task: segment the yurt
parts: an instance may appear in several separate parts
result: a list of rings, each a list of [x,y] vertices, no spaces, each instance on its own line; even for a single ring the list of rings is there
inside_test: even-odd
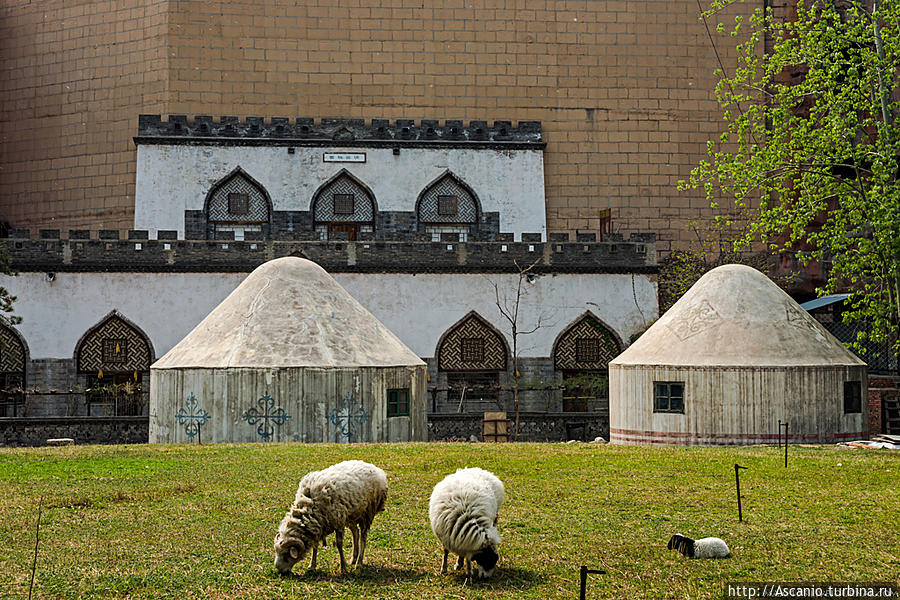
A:
[[[187,336],[150,367],[150,441],[160,443],[286,441],[307,442],[373,442],[426,440],[425,409],[426,364],[315,263],[294,256],[269,261],[256,269]]]
[[[775,442],[786,430],[791,442],[830,443],[867,436],[866,394],[866,366],[765,275],[745,265],[724,265],[708,272],[634,343],[609,363],[610,395],[610,442],[621,444],[642,445],[744,445]]]

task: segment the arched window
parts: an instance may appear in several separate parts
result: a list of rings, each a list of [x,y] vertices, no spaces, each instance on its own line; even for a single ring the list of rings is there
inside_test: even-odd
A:
[[[75,355],[78,373],[84,378],[87,395],[87,415],[141,415],[146,407],[146,391],[143,386],[149,382],[149,369],[154,357],[152,345],[144,332],[116,311],[112,311],[96,325],[83,335],[76,347]]]
[[[25,399],[24,392],[26,369],[26,363],[28,354],[26,346],[19,333],[0,321],[0,417],[18,417],[25,416]]]
[[[615,334],[590,312],[586,312],[559,335],[554,346],[553,357],[555,370],[562,375],[564,386],[562,408],[564,412],[583,412],[599,403],[608,402],[608,363],[621,352],[621,344]]]
[[[271,218],[271,200],[263,187],[239,167],[210,188],[205,204],[205,210],[210,238],[214,239],[216,232],[234,232],[234,240],[243,240],[246,233],[267,234]]]
[[[499,374],[507,370],[508,349],[502,334],[477,313],[472,311],[448,330],[439,341],[437,353],[439,371],[446,372],[448,391],[447,400],[452,404],[476,410],[491,410],[504,409],[501,404]]]
[[[433,241],[440,241],[442,233],[451,233],[459,235],[459,241],[466,241],[469,235],[477,225],[479,214],[479,203],[473,191],[457,176],[448,171],[424,189],[417,200],[416,209],[417,221],[425,232],[432,234]]]
[[[346,233],[348,240],[353,241],[357,239],[359,233],[374,232],[374,226],[376,210],[374,196],[367,187],[345,170],[342,171],[319,189],[313,198],[312,209],[315,230],[319,233],[320,239],[326,240],[334,237],[338,233]]]

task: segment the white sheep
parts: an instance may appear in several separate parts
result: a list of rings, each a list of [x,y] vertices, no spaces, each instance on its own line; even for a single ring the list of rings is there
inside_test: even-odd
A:
[[[312,549],[311,570],[316,568],[317,548],[331,532],[335,532],[335,542],[340,558],[341,574],[346,573],[347,569],[343,551],[343,527],[349,527],[353,538],[353,550],[351,565],[362,566],[368,531],[376,514],[384,509],[388,489],[386,476],[383,470],[371,464],[356,459],[339,463],[320,471],[310,472],[302,478],[294,501],[281,523],[274,541],[276,569],[283,575],[288,575],[294,565]]]
[[[448,555],[451,551],[459,555],[457,569],[462,568],[465,559],[467,580],[472,578],[472,560],[476,562],[478,576],[487,577],[492,575],[499,559],[498,548],[501,538],[496,528],[499,510],[505,499],[503,483],[493,474],[480,468],[465,468],[447,476],[435,486],[430,499],[429,514],[432,530],[441,542],[444,550],[441,573],[447,573]]]
[[[674,549],[680,552],[685,556],[691,558],[726,558],[730,556],[730,551],[726,543],[722,539],[715,537],[709,537],[696,540],[678,534],[674,534],[670,539],[667,546],[670,550]]]

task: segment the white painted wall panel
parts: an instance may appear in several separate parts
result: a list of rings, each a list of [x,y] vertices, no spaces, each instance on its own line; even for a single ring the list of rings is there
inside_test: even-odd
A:
[[[22,273],[15,277],[0,276],[0,283],[18,297],[14,311],[24,319],[17,329],[24,336],[32,358],[72,358],[80,336],[114,308],[144,330],[150,338],[157,359],[175,345],[247,276],[242,273],[58,273],[54,281],[48,281],[44,273]],[[517,275],[441,274],[379,274],[337,273],[334,278],[420,357],[433,357],[440,335],[473,309],[509,336],[508,326],[497,311],[492,283],[496,281],[502,291],[514,292]],[[549,356],[556,336],[588,309],[615,331],[626,345],[632,334],[643,329],[657,314],[656,284],[651,275],[605,274],[558,274],[537,277],[534,284],[527,284],[521,308],[520,327],[530,328],[541,315],[545,326],[532,335],[520,337],[521,357]]]
[[[295,154],[289,154],[286,147],[155,145],[139,145],[138,150],[135,199],[135,228],[149,230],[152,239],[158,230],[177,230],[181,239],[184,235],[184,210],[203,210],[204,200],[211,187],[239,166],[267,189],[276,211],[309,211],[314,193],[344,168],[374,192],[379,211],[414,211],[417,197],[429,184],[449,170],[462,179],[478,196],[483,211],[500,213],[500,232],[515,233],[518,240],[522,232],[546,233],[546,223],[542,151],[537,150],[403,149],[395,156],[390,148],[295,147]],[[366,152],[367,163],[325,163],[322,156],[327,152]]]

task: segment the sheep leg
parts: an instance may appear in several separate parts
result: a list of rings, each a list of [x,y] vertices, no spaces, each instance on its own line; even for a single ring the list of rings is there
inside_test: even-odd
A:
[[[464,562],[464,556],[459,554],[456,566],[456,570],[459,570],[463,568]]]
[[[343,550],[343,527],[335,532],[335,544],[338,550],[339,555],[340,559],[340,566],[341,574],[346,574],[347,570],[347,566]]]
[[[449,550],[446,548],[444,548],[442,565],[441,568],[441,574],[447,574],[448,558]]]
[[[371,522],[367,521],[363,521],[360,525],[360,548],[357,559],[357,565],[362,566],[363,562],[363,558],[364,552],[366,548],[367,542],[367,534],[371,524]]]
[[[314,570],[316,569],[317,559],[317,548],[318,544],[314,542],[312,552],[310,569]]]
[[[472,575],[472,562],[470,558],[466,558],[465,563],[466,561],[466,577],[465,581],[469,583],[473,582]],[[462,560],[462,557],[459,558]]]
[[[351,565],[357,565],[360,552],[359,539],[359,530],[356,523],[350,523],[349,528],[352,536],[353,548],[351,561]]]

